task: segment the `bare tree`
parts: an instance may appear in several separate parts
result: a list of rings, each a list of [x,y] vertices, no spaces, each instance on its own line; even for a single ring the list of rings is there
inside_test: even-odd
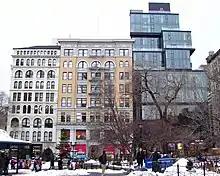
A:
[[[9,107],[8,109],[8,97],[6,93],[2,91],[0,93],[0,125],[1,123],[0,128],[6,130],[7,119],[8,111]]]
[[[141,87],[142,101],[144,97],[145,98],[144,102],[155,107],[159,115],[159,118],[164,121],[168,121],[169,107],[178,97],[178,94],[185,83],[185,76],[184,72],[166,71],[158,71],[152,70],[148,70],[140,71],[136,71],[135,74],[136,77],[141,77],[142,86]]]

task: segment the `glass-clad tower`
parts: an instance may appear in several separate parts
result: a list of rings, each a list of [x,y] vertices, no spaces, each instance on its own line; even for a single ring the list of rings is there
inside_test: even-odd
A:
[[[170,12],[170,3],[149,3],[149,12],[145,13],[141,10],[130,10],[130,32],[131,38],[135,40],[133,49],[134,67],[136,69],[144,68],[159,69],[192,69],[190,58],[195,49],[192,48],[191,31],[186,31],[180,30],[179,18],[179,14],[173,13]]]
[[[179,14],[170,12],[170,3],[149,3],[149,12],[145,13],[141,10],[130,10],[130,37],[134,40],[133,51],[133,67],[134,73],[142,73],[138,70],[147,70],[148,72],[152,70],[151,74],[158,74],[161,78],[162,86],[165,87],[164,75],[169,75],[169,79],[175,77],[184,77],[184,84],[175,99],[169,107],[172,108],[168,111],[174,114],[172,115],[178,115],[183,109],[195,107],[194,105],[206,100],[207,96],[206,84],[206,76],[204,70],[192,70],[192,66],[190,57],[195,50],[192,46],[191,31],[180,30]],[[155,106],[155,102],[152,101],[151,96],[147,93],[138,93],[142,90],[137,90],[137,98],[134,99],[134,119],[158,119],[158,114],[157,109]],[[161,92],[165,90],[160,87],[154,92],[160,92],[157,96],[160,104],[164,104],[164,98]],[[135,85],[134,89],[138,89],[135,80],[133,82]],[[168,82],[166,87],[169,87]],[[157,80],[156,82],[161,82]]]

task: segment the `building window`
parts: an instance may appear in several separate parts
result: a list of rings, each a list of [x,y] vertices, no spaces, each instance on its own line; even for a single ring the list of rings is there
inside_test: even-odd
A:
[[[19,120],[17,118],[13,118],[11,121],[11,128],[15,128],[19,127]]]
[[[125,84],[125,94],[129,94],[130,92],[130,85],[129,84]]]
[[[55,82],[53,80],[51,83],[51,89],[55,89]]]
[[[56,66],[56,59],[53,59],[53,66]]]
[[[26,131],[26,141],[29,141],[30,132],[28,131]]]
[[[34,66],[34,59],[31,59],[31,66]]]
[[[104,77],[105,80],[114,80],[114,75],[116,75],[112,72],[105,72]]]
[[[92,69],[93,68],[97,68],[101,67],[101,63],[98,61],[93,61],[91,64]]]
[[[33,71],[32,70],[28,70],[25,75],[25,78],[33,78]]]
[[[100,113],[95,113],[91,112],[90,115],[90,122],[99,122],[100,120]]]
[[[48,59],[48,66],[52,66],[52,60],[50,59]]]
[[[76,140],[86,140],[86,130],[76,130]]]
[[[27,59],[26,62],[26,66],[30,66],[30,59]]]
[[[49,141],[52,141],[52,132],[49,132]]]
[[[67,68],[68,67],[68,63],[69,62],[65,61],[63,63],[63,68]]]
[[[101,99],[99,98],[91,98],[90,101],[90,106],[92,107],[96,107],[101,105]]]
[[[61,102],[61,107],[66,107],[66,98],[64,97],[62,97]]]
[[[115,67],[113,62],[111,61],[107,61],[105,64],[105,68],[114,68]]]
[[[44,123],[45,127],[46,128],[53,128],[53,123],[52,119],[48,118],[45,120],[45,125]]]
[[[68,63],[68,67],[71,68],[73,67],[73,65],[72,61],[69,61]]]
[[[16,64],[14,65],[19,66],[20,60],[18,59],[16,59]]]
[[[15,78],[22,78],[23,76],[23,72],[20,70],[19,70],[15,72]]]
[[[64,84],[62,86],[62,93],[66,93],[67,91],[67,86],[68,85]]]
[[[46,88],[49,89],[50,89],[50,81],[47,81],[47,83]]]
[[[122,61],[119,62],[119,67],[124,67],[124,62]]]
[[[40,70],[37,72],[37,78],[44,78],[44,71]]]
[[[92,49],[92,56],[101,56],[101,49]]]
[[[30,120],[28,118],[24,118],[22,121],[22,127],[27,128],[31,127],[30,126]]]
[[[77,98],[77,102],[76,103],[77,107],[86,107],[87,103],[85,102],[87,101],[86,98]]]
[[[35,93],[35,100],[36,102],[40,102],[43,101],[43,93]]]
[[[87,57],[88,55],[88,50],[86,49],[79,49],[78,52],[78,56],[81,57]]]
[[[72,74],[73,76],[72,72],[68,72],[68,80],[72,80]]]
[[[17,89],[18,87],[18,82],[16,80],[14,83],[14,89]]]
[[[38,142],[41,141],[41,132],[39,130],[37,133],[37,140]]]
[[[105,56],[109,56],[113,57],[114,55],[114,49],[106,49],[105,52]]]
[[[29,89],[32,89],[33,87],[33,82],[31,80],[29,83]]]
[[[73,49],[64,49],[64,56],[73,56]]]
[[[37,81],[35,87],[37,89],[41,88],[40,87],[40,85],[39,81]]]
[[[124,72],[120,72],[119,75],[119,79],[122,80],[124,79]]]
[[[62,78],[63,80],[67,80],[67,72],[63,72]]]
[[[120,49],[119,52],[119,56],[129,56],[129,50],[127,49]]]
[[[41,66],[41,59],[38,59],[37,62],[37,66]]]
[[[69,96],[67,99],[67,107],[71,107],[72,105],[72,100]]]
[[[77,76],[77,80],[81,80],[81,81],[85,80],[83,81],[87,80],[87,73],[85,72],[78,72]]]
[[[21,93],[13,93],[13,101],[21,101]]]
[[[42,59],[42,66],[45,66],[45,59]]]
[[[36,118],[33,123],[33,127],[36,128],[41,128],[42,122],[40,118]]]
[[[127,61],[124,62],[124,67],[129,67],[129,62]]]
[[[83,94],[87,93],[87,85],[77,85],[77,93],[82,94]]]
[[[51,71],[48,71],[47,76],[47,78],[55,78],[55,72],[53,70],[49,70]]]
[[[44,89],[44,82],[42,80],[40,83],[40,89]]]
[[[21,59],[20,64],[20,66],[23,66],[24,65],[24,61],[25,60]]]
[[[125,72],[124,78],[126,79],[124,80],[129,80],[129,72]]]
[[[79,122],[77,123],[86,122],[86,113],[77,113],[76,116],[76,121]]]
[[[129,98],[121,98],[120,101],[119,106],[122,107],[130,107],[130,105]]]
[[[72,93],[72,84],[68,84],[68,88],[67,91],[68,93]]]
[[[54,102],[54,93],[46,93],[46,102]]]
[[[88,66],[87,62],[83,61],[82,61],[78,63],[78,68],[87,68]]]
[[[44,132],[44,140],[45,142],[48,141],[48,132]]]

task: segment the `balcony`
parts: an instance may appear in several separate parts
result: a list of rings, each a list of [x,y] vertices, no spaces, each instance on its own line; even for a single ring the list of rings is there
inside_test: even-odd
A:
[[[105,71],[110,70],[115,68],[102,67],[89,67],[88,66],[89,70],[94,71],[94,70],[97,71],[95,70],[103,71],[107,70]]]
[[[92,82],[101,82],[102,81],[101,77],[91,77],[89,81]]]
[[[99,96],[102,94],[101,91],[92,91],[88,94],[90,95],[94,95]]]
[[[91,105],[87,108],[92,109],[100,109],[104,108],[103,105],[98,104],[96,105]]]

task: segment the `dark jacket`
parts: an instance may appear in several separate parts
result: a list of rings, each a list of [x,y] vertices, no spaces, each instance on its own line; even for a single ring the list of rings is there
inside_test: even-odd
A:
[[[107,158],[106,154],[102,154],[99,158],[100,163],[102,164],[106,164],[107,162]]]
[[[0,167],[2,170],[5,166],[5,161],[4,157],[0,156]]]
[[[152,156],[152,161],[158,161],[161,157],[161,156],[158,152],[154,152]]]
[[[144,158],[145,160],[145,155],[143,151],[139,151],[137,154],[137,162],[139,163],[143,162]]]

